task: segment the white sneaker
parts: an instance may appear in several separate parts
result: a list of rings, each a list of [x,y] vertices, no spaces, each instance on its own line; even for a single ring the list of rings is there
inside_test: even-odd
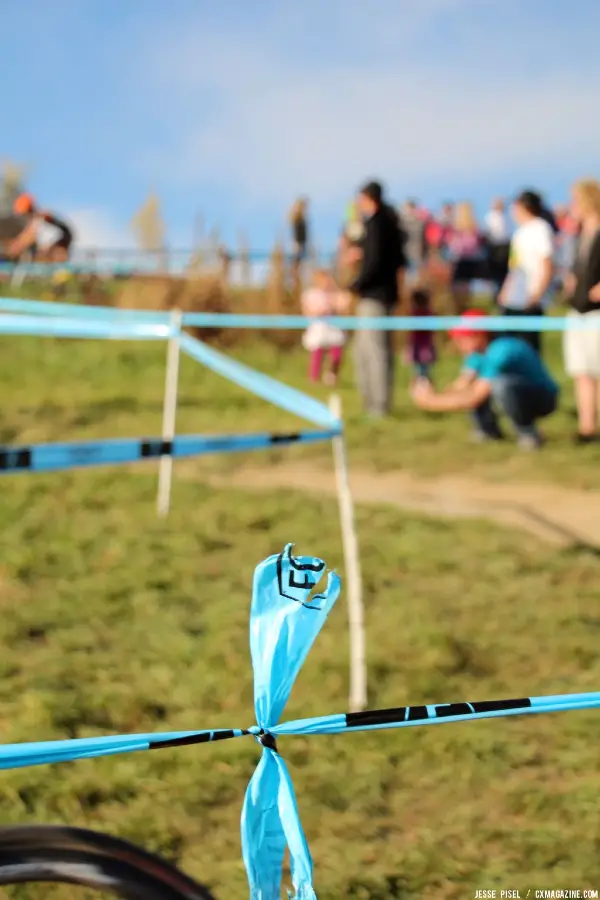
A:
[[[544,442],[540,435],[523,435],[518,437],[517,443],[518,447],[523,450],[529,452],[539,450]]]

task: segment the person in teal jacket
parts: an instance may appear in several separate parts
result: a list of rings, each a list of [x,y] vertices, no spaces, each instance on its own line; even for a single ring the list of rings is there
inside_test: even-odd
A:
[[[503,413],[513,426],[520,446],[525,449],[538,449],[543,441],[537,422],[555,412],[559,398],[559,388],[536,351],[521,337],[503,335],[495,338],[481,328],[481,320],[485,313],[471,309],[461,317],[464,323],[452,331],[451,335],[464,359],[461,375],[447,391],[436,392],[428,381],[420,380],[413,386],[412,394],[415,404],[421,409],[435,412],[470,411],[475,425],[475,437],[480,440],[501,440],[505,437],[499,419],[499,413]]]

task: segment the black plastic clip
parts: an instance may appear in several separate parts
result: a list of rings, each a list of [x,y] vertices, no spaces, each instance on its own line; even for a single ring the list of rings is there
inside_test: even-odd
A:
[[[258,741],[265,747],[277,753],[278,753],[278,749],[276,741],[273,735],[262,730],[261,730],[257,737]]]

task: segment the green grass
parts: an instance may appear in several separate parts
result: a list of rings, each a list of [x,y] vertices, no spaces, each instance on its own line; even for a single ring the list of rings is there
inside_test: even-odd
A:
[[[59,341],[6,338],[0,341],[0,374],[5,390],[0,418],[0,442],[29,442],[125,436],[155,435],[160,434],[166,351],[163,344]],[[550,442],[540,455],[519,453],[511,442],[496,446],[474,446],[469,442],[470,426],[464,414],[430,415],[413,408],[408,389],[410,372],[399,364],[396,379],[396,413],[386,421],[372,423],[364,419],[354,385],[351,358],[346,360],[341,387],[351,461],[356,466],[379,470],[403,469],[425,475],[461,473],[496,481],[552,481],[563,485],[595,489],[598,482],[599,446],[572,447],[572,437],[576,427],[571,383],[563,377],[559,336],[551,335],[547,338],[549,364],[563,385],[561,410],[544,424]],[[273,428],[278,430],[297,429],[300,420],[264,403],[183,356],[181,369],[179,409],[177,425],[179,433],[234,433]],[[279,351],[272,346],[258,344],[242,347],[236,357],[297,387],[310,391],[306,376],[304,352]],[[329,466],[331,457],[328,445],[313,445],[275,453],[263,459],[308,459]],[[435,371],[440,384],[448,383],[459,371],[459,360],[448,350]],[[221,470],[245,462],[244,458],[220,456],[198,463]],[[326,390],[317,388],[315,394],[326,400]]]
[[[255,564],[290,541],[342,567],[336,503],[291,493],[215,491],[195,481],[175,481],[172,515],[164,522],[154,516],[156,477],[152,465],[136,472],[113,469],[2,478],[0,586],[0,728],[3,742],[135,731],[252,725],[252,685],[247,632],[252,575]],[[288,760],[313,856],[319,900],[469,897],[478,888],[576,888],[597,887],[600,877],[597,812],[600,790],[596,743],[600,735],[600,718],[592,711],[369,734],[283,741],[280,749]],[[371,706],[586,691],[600,688],[598,593],[600,559],[582,551],[555,551],[526,536],[478,522],[443,522],[366,506],[358,511],[367,619]],[[245,788],[260,750],[249,740],[0,773],[0,822],[63,822],[110,831],[160,852],[212,887],[219,898],[248,896],[239,842],[239,816]],[[165,347],[16,340],[2,341],[0,364],[4,388],[0,432],[4,442],[159,433]],[[472,469],[526,478],[560,477],[563,483],[591,484],[597,459],[570,449],[565,435],[534,461],[507,449],[472,448],[462,439],[468,428],[460,417],[444,420],[419,416],[404,402],[396,419],[375,427],[362,423],[349,381],[344,390],[353,463],[380,468],[408,467],[425,472]],[[180,431],[226,431],[287,427],[295,422],[186,362],[182,370]],[[345,711],[348,691],[346,613],[343,594],[300,675],[285,718]],[[302,386],[303,357],[247,348],[245,359]],[[563,412],[551,429],[569,429],[569,417]],[[328,447],[308,454],[330,464]]]

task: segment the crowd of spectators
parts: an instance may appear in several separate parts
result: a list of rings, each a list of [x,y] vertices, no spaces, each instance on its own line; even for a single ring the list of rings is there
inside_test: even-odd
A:
[[[505,440],[499,415],[509,420],[522,448],[537,449],[545,442],[537,423],[557,410],[560,388],[545,364],[540,331],[511,330],[511,320],[525,316],[543,317],[561,298],[569,306],[569,317],[579,321],[564,332],[564,360],[567,374],[574,379],[578,418],[577,443],[589,443],[598,439],[598,411],[600,399],[600,182],[589,178],[574,184],[569,204],[551,209],[536,190],[524,190],[508,204],[495,198],[480,225],[469,202],[445,203],[437,216],[412,199],[396,210],[387,200],[380,182],[365,183],[348,209],[340,241],[336,272],[320,270],[315,283],[302,300],[305,312],[321,322],[304,341],[311,354],[319,353],[319,365],[312,363],[311,376],[318,379],[324,354],[331,354],[333,363],[324,375],[332,384],[339,369],[345,335],[324,320],[348,307],[348,293],[357,296],[357,316],[377,320],[397,312],[402,297],[408,297],[411,315],[426,316],[435,313],[432,284],[446,284],[453,314],[464,318],[464,323],[450,334],[465,361],[457,381],[443,392],[433,388],[433,368],[436,358],[435,335],[425,330],[407,336],[406,360],[415,368],[411,394],[417,407],[433,411],[470,410],[476,440]],[[395,355],[391,332],[365,328],[355,332],[354,353],[356,382],[368,416],[381,417],[391,413]],[[505,332],[487,332],[481,320],[486,310],[473,308],[473,285],[486,281],[495,313],[508,318]],[[297,206],[292,217],[296,266],[301,266],[308,247],[307,201]],[[341,274],[349,270],[354,274],[345,282]]]
[[[578,423],[576,442],[586,444],[598,440],[600,395],[600,182],[589,178],[573,185],[569,204],[550,209],[538,191],[524,190],[509,203],[495,198],[480,224],[470,202],[445,203],[436,215],[411,198],[398,209],[388,202],[380,182],[365,183],[347,209],[334,268],[318,270],[302,298],[303,312],[314,320],[303,339],[311,359],[310,376],[333,385],[337,381],[347,336],[327,320],[349,310],[351,293],[358,298],[356,314],[365,320],[384,319],[398,310],[401,298],[408,298],[408,311],[424,318],[437,312],[434,286],[445,286],[452,312],[466,321],[450,335],[465,360],[458,379],[442,392],[434,388],[434,366],[437,356],[436,335],[424,329],[407,335],[404,358],[413,368],[412,398],[420,409],[435,411],[470,410],[477,440],[502,440],[506,437],[498,415],[504,415],[512,424],[520,446],[530,449],[541,447],[544,439],[537,423],[557,410],[560,391],[544,360],[541,332],[511,329],[511,322],[523,316],[542,317],[561,299],[567,303],[574,326],[564,331],[564,364],[567,375],[574,380]],[[356,382],[368,416],[384,417],[392,411],[396,351],[391,331],[367,327],[356,332],[353,343]],[[73,230],[54,214],[40,208],[32,196],[24,192],[14,199],[13,212],[19,226],[4,248],[8,258],[66,262],[73,243]],[[301,197],[290,212],[293,243],[293,273],[298,280],[309,246],[308,200]],[[494,312],[507,318],[506,330],[488,333],[479,320],[484,311],[473,308],[473,286],[482,282],[488,283]]]

